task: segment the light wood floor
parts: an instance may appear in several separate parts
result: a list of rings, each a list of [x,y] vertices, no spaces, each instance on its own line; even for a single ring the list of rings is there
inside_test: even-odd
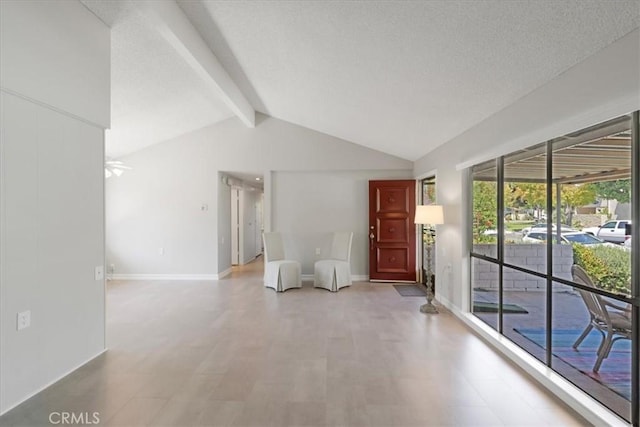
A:
[[[99,413],[100,425],[129,426],[145,425],[160,426],[413,426],[586,425],[585,421],[504,360],[448,313],[428,317],[418,311],[422,298],[401,296],[389,285],[358,283],[334,293],[309,287],[280,294],[261,286],[262,259],[235,270],[231,277],[217,282],[110,282],[108,286],[108,352],[0,418],[0,425],[47,426],[50,412]]]

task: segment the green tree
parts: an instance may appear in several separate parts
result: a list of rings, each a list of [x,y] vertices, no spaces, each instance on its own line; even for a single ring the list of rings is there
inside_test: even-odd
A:
[[[609,200],[616,200],[621,203],[629,203],[631,195],[631,179],[625,179],[627,180],[622,180],[599,182],[591,184],[594,188],[597,197]]]
[[[508,183],[505,189],[505,205],[514,208],[529,208],[538,211],[542,210],[546,208],[546,185],[541,183]]]
[[[572,225],[573,215],[576,207],[582,206],[593,203],[596,199],[596,190],[592,184],[582,184],[580,185],[563,185],[561,188],[561,202],[564,207],[565,221],[570,226]]]
[[[484,232],[490,229],[495,229],[497,226],[497,182],[473,181],[473,233],[474,243],[490,242],[493,238],[485,235]]]
[[[505,205],[515,207],[525,206],[537,210],[545,210],[547,201],[546,196],[546,184],[540,183],[508,183],[508,189],[505,189]],[[563,219],[568,225],[572,225],[573,214],[576,207],[586,205],[594,202],[596,198],[596,190],[592,184],[584,184],[580,185],[561,185],[561,205],[563,208]],[[556,192],[552,191],[553,197],[552,204],[557,205],[556,197]]]

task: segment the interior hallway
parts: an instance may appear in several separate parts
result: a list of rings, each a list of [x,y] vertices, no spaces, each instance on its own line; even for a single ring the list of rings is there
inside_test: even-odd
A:
[[[400,296],[391,285],[359,283],[334,293],[306,286],[279,294],[262,286],[262,257],[247,266],[235,268],[231,277],[215,282],[122,281],[108,283],[108,352],[0,418],[1,426],[48,426],[50,412],[99,412],[100,425],[249,426],[349,426],[508,425],[557,426],[588,425],[585,421],[501,357],[448,313],[428,317],[418,311],[423,298]]]

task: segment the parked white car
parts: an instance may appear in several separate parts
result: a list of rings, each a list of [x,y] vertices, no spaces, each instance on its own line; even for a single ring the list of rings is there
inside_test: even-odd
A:
[[[562,244],[567,244],[576,243],[586,245],[595,245],[620,246],[608,243],[590,234],[573,230],[572,232],[563,232],[561,235],[561,240]],[[544,243],[547,239],[547,232],[533,231],[522,239],[522,243]],[[557,241],[557,235],[554,233],[552,239],[555,244]]]
[[[537,223],[529,227],[522,228],[522,235],[527,236],[531,232],[546,232],[547,228],[547,223]],[[563,224],[561,226],[561,233],[569,232],[580,231],[578,230]],[[556,224],[552,224],[552,230],[554,231],[557,229]]]
[[[631,225],[631,221],[627,220],[611,220],[599,227],[588,227],[581,230],[586,233],[591,234],[605,241],[616,243],[624,243],[626,239],[627,233],[626,234],[627,225]]]

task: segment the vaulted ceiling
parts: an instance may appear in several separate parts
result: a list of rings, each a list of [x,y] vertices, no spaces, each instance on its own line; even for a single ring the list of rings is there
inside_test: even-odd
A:
[[[107,154],[116,157],[235,116],[249,125],[246,112],[252,110],[412,161],[498,112],[640,25],[640,2],[634,1],[418,1],[180,1],[158,20],[148,2],[129,1],[82,0],[85,5],[112,28],[112,127],[107,137]],[[200,40],[183,36],[191,30]],[[197,48],[201,42],[208,52]]]

